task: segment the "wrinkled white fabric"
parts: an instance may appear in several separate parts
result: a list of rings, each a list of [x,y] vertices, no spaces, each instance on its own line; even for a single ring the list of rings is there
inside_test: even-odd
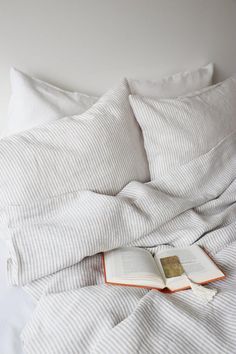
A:
[[[35,306],[35,302],[32,300],[31,296],[24,291],[20,288],[16,287],[9,287],[7,281],[7,271],[6,267],[7,257],[8,251],[5,242],[1,238],[2,234],[0,237],[0,354],[19,354],[23,353],[22,348],[22,344],[20,338],[20,334],[26,323],[30,318]]]
[[[74,191],[49,199],[43,199],[23,205],[17,205],[5,208],[9,223],[11,235],[11,257],[9,261],[9,275],[13,284],[26,285],[27,290],[39,300],[37,307],[32,318],[22,333],[24,349],[27,354],[109,353],[173,353],[177,354],[224,353],[233,353],[236,345],[235,336],[236,294],[235,290],[236,270],[235,264],[236,240],[236,133],[232,133],[206,153],[179,167],[150,183],[130,182],[116,197],[89,191]],[[226,279],[209,286],[217,289],[218,293],[211,302],[206,305],[196,299],[192,291],[187,291],[169,295],[143,289],[104,285],[101,256],[97,253],[125,245],[146,247],[154,253],[166,247],[184,247],[196,242],[207,249],[220,267],[226,274]]]

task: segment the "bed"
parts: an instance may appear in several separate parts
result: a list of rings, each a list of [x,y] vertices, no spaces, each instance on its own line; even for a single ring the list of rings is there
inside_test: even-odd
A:
[[[124,79],[100,98],[83,97],[78,93],[71,95],[60,90],[59,108],[55,104],[55,96],[58,101],[58,89],[15,70],[11,71],[26,88],[34,98],[34,105],[27,106],[28,118],[21,104],[11,111],[11,123],[18,117],[24,119],[24,129],[4,137],[0,142],[0,222],[8,231],[8,248],[7,275],[11,290],[4,290],[2,303],[6,312],[4,320],[3,349],[19,353],[20,341],[25,354],[142,353],[217,353],[230,354],[235,352],[235,325],[236,303],[235,299],[236,203],[236,121],[236,76],[211,86],[213,68],[211,64],[192,72],[179,73],[160,82],[144,83]],[[226,279],[208,286],[218,292],[211,302],[204,302],[190,290],[172,294],[132,287],[113,286],[105,284],[101,253],[123,246],[143,247],[155,254],[164,249],[189,246],[195,243],[204,248],[226,275]],[[27,127],[35,105],[40,124]],[[19,102],[16,92],[10,104]],[[150,92],[146,97],[144,89]]]

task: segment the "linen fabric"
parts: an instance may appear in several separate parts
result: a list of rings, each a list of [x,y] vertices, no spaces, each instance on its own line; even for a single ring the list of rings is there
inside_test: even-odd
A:
[[[1,166],[0,183],[0,207],[7,205],[23,205],[45,199],[58,197],[79,190],[88,190],[113,195],[117,194],[124,186],[132,180],[143,182],[150,180],[147,161],[140,129],[135,119],[129,103],[129,89],[127,81],[123,80],[116,88],[111,90],[106,94],[89,110],[83,114],[64,118],[48,124],[1,140],[0,145],[0,162]]]
[[[236,75],[221,83],[207,88],[199,92],[186,96],[175,99],[166,99],[156,100],[133,95],[130,96],[130,102],[137,120],[142,130],[144,142],[149,164],[151,179],[154,179],[172,169],[208,151],[230,133],[236,129]]]
[[[163,176],[149,183],[131,182],[116,196],[110,196],[89,191],[75,192],[60,197],[5,209],[9,221],[11,237],[11,255],[8,266],[9,274],[12,283],[18,285],[26,284],[39,299],[38,305],[30,321],[22,333],[25,354],[33,354],[112,353],[126,354],[141,353],[154,353],[199,354],[203,352],[210,353],[233,353],[235,348],[235,317],[236,313],[235,292],[236,269],[235,264],[236,238],[236,181],[235,177],[236,165],[236,131],[232,133],[206,153],[172,170]],[[202,304],[190,290],[170,295],[143,289],[105,285],[100,252],[126,245],[145,247],[154,254],[168,247],[185,247],[195,242],[206,249],[226,274],[226,279],[212,284],[219,292],[209,305]]]

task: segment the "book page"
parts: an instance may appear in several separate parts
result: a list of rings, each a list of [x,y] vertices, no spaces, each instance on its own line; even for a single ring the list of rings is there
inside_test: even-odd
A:
[[[106,272],[106,276],[107,282],[128,283],[128,284],[145,285],[149,286],[156,285],[163,287],[164,283],[161,275],[151,253],[146,250],[142,248],[130,247],[125,247],[123,248],[119,248],[105,253],[104,257]]]
[[[207,282],[224,276],[224,275],[207,254],[197,245],[194,245],[187,248],[179,249],[172,249],[162,252],[155,256],[155,260],[162,275],[165,279],[165,275],[161,263],[161,259],[165,257],[176,256],[178,257],[183,268],[189,279],[190,279],[194,282],[199,283]],[[185,274],[180,276],[166,279],[166,285],[170,288],[178,288],[190,286],[187,278]]]

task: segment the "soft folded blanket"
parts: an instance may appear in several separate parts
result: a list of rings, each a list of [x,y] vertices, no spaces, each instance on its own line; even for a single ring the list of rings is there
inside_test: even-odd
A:
[[[159,179],[146,184],[131,182],[116,196],[109,196],[87,191],[75,191],[57,198],[46,199],[24,206],[10,206],[7,211],[11,237],[11,258],[9,262],[9,274],[12,284],[24,286],[38,301],[38,306],[30,321],[22,333],[25,353],[30,354],[113,353],[121,354],[138,353],[165,353],[192,354],[203,353],[212,354],[223,353],[227,354],[236,353],[236,261],[236,134],[234,132],[207,153],[172,171]],[[196,242],[207,249],[227,276],[225,280],[216,282],[214,286],[220,291],[212,302],[207,305],[201,304],[189,290],[170,295],[144,289],[109,286],[104,284],[100,252],[124,245],[147,247],[153,252],[157,252],[166,247],[183,247]]]

